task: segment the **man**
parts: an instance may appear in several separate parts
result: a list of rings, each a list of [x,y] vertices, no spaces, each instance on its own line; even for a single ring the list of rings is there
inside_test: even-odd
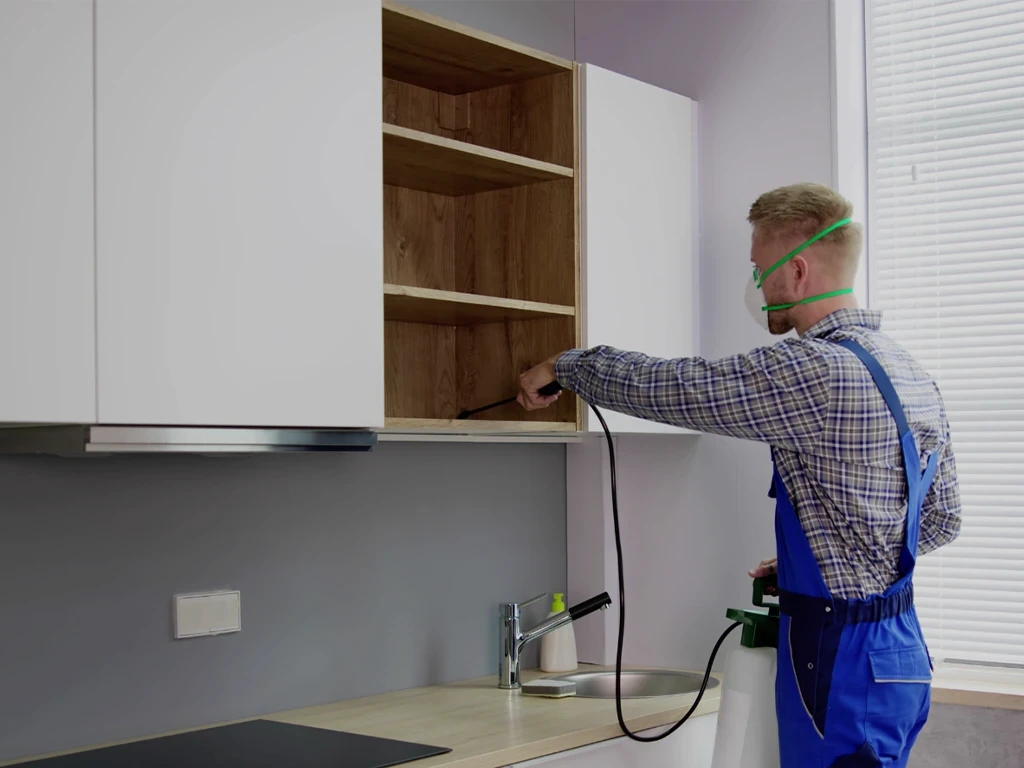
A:
[[[953,451],[944,406],[936,385],[909,353],[880,331],[880,313],[858,309],[851,291],[862,243],[862,228],[851,221],[852,205],[834,191],[821,185],[799,184],[764,193],[751,208],[753,274],[747,288],[747,306],[756,321],[778,336],[795,329],[797,335],[767,347],[712,362],[701,358],[661,359],[604,346],[565,352],[522,375],[519,402],[529,410],[548,406],[558,396],[542,397],[537,390],[554,380],[594,405],[661,422],[771,444],[774,467],[770,496],[776,498],[776,559],[762,562],[750,576],[777,574],[781,616],[776,694],[782,767],[903,765],[929,711],[931,665],[913,604],[911,577],[916,557],[955,539],[960,528],[960,502]]]

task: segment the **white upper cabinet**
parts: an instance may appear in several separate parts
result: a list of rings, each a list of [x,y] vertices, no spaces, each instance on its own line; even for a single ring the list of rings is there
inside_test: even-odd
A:
[[[0,254],[0,422],[91,422],[96,417],[95,321],[94,309],[92,1],[39,2],[35,0],[2,0],[0,8]]]
[[[697,302],[698,298],[695,199],[694,108],[688,98],[588,64],[581,67],[582,89],[583,290],[585,343],[589,346],[601,344],[667,358],[696,355],[698,348]],[[610,429],[618,433],[671,433],[683,430],[608,411],[605,415]],[[588,429],[601,430],[600,424],[590,415]]]
[[[383,424],[381,17],[380,0],[96,0],[97,285],[99,419],[102,423],[372,427]]]

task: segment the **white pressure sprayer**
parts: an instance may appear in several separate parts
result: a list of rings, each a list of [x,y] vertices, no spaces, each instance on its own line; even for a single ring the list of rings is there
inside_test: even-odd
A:
[[[754,579],[753,604],[757,609],[728,609],[727,616],[742,626],[741,647],[732,650],[727,657],[720,703],[712,763],[712,768],[779,768],[780,763],[775,695],[779,617],[778,605],[764,603],[765,586],[776,586],[776,577]]]

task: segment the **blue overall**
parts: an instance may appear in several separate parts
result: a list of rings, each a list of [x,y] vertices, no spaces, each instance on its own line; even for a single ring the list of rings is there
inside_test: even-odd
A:
[[[863,600],[839,599],[830,594],[776,467],[770,494],[776,498],[776,526],[780,619],[776,692],[781,768],[866,768],[874,766],[905,766],[912,746],[929,713],[931,664],[913,603],[912,575],[916,559],[922,503],[934,476],[938,451],[930,456],[922,473],[917,446],[892,383],[876,359],[854,340],[835,341],[857,355],[869,370],[898,427],[907,482],[907,512],[898,581],[883,593]]]

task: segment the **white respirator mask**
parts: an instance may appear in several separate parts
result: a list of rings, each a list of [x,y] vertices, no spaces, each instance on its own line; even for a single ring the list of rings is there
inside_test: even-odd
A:
[[[745,291],[745,302],[748,312],[757,324],[767,331],[769,328],[768,312],[763,309],[766,304],[764,297],[763,290],[758,286],[757,271],[755,266],[754,272],[748,280]]]

